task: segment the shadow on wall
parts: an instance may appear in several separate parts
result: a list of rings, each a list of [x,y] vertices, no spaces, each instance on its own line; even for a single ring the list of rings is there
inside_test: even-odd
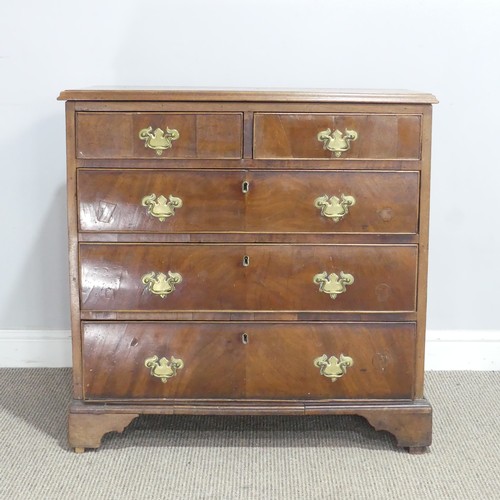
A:
[[[11,200],[6,202],[8,207],[16,207],[9,216],[12,231],[6,235],[5,241],[9,248],[11,270],[7,269],[3,301],[0,305],[0,328],[25,329],[69,329],[69,299],[66,204],[64,136],[60,133],[64,126],[64,117],[58,115],[33,125],[32,129],[22,134],[33,139],[29,148],[21,159],[14,158],[11,162],[12,172],[10,182],[18,187]]]

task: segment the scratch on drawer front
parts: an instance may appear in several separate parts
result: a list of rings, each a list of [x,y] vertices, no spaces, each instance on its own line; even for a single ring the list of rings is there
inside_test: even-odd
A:
[[[114,212],[116,208],[116,204],[115,204],[100,200],[96,208],[96,218],[99,222],[106,223],[110,223]]]
[[[385,371],[391,360],[390,358],[390,354],[386,351],[382,351],[375,353],[375,354],[372,359],[372,364],[377,370],[381,371]]]
[[[123,272],[123,268],[116,266],[107,266],[105,267],[93,267],[84,269],[82,276],[82,298],[83,304],[92,297],[92,300],[104,298],[108,300],[113,299],[117,290],[119,290],[121,284]]]

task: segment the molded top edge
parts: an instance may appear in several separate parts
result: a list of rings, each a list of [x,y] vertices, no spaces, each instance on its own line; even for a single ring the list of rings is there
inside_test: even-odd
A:
[[[395,103],[436,104],[438,101],[435,96],[429,93],[417,92],[406,90],[350,89],[233,89],[138,87],[94,87],[94,88],[74,90],[65,90],[60,93],[58,100],[84,101],[182,101],[186,102],[195,101],[242,102],[301,102],[378,103]]]

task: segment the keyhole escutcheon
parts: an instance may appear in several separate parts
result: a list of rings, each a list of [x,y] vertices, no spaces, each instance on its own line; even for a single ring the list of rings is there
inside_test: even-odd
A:
[[[248,267],[250,263],[250,259],[248,255],[245,255],[243,258],[243,259],[242,263],[244,267]]]
[[[245,194],[249,192],[250,184],[249,182],[245,180],[245,181],[242,182],[242,192]]]
[[[243,333],[241,339],[242,337],[242,343],[246,345],[247,344],[249,343],[249,337],[247,333]]]

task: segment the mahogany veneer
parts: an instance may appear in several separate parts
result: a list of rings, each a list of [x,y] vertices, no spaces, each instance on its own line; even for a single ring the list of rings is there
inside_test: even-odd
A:
[[[73,349],[73,401],[69,414],[69,444],[77,451],[99,447],[103,433],[121,430],[140,414],[356,414],[365,417],[375,428],[393,433],[399,445],[421,453],[431,442],[432,408],[423,395],[431,124],[432,95],[402,91],[252,91],[141,89],[93,89],[61,92],[60,99],[66,100],[69,236]]]
[[[100,244],[82,243],[80,247],[81,310],[132,311],[266,311],[414,311],[416,294],[417,245],[345,245],[205,244]],[[355,274],[355,280],[341,300],[332,300],[329,294],[320,293],[312,278],[325,270]],[[146,292],[141,277],[148,272],[169,270],[181,274],[182,282],[175,285],[177,291],[166,298]],[[249,266],[242,265],[245,255],[249,260]]]
[[[294,399],[411,399],[413,395],[415,323],[232,323],[138,322],[87,323],[83,325],[83,360],[84,392],[86,400],[166,400],[244,398],[263,400]],[[322,351],[340,350],[346,354],[356,353],[356,361],[349,378],[343,384],[333,383],[325,377],[318,379],[318,369],[311,363],[303,363],[304,358],[316,358],[318,349]],[[144,368],[143,360],[158,349],[164,350],[193,368],[165,383],[152,384],[149,371]],[[247,335],[248,343],[242,343],[242,335]],[[118,371],[116,359],[123,360]],[[111,351],[114,359],[110,360]]]
[[[315,171],[218,171],[129,169],[127,171],[80,168],[77,176],[80,231],[178,233],[246,232],[271,233],[390,233],[417,234],[419,191],[419,172],[337,171],[333,172]],[[317,193],[334,192],[363,193],[363,197],[350,211],[350,216],[339,225],[328,219],[318,216],[318,209],[313,205]],[[160,223],[148,214],[138,202],[146,194],[164,191],[182,199],[187,208],[178,210],[175,216]],[[241,186],[244,181],[248,181],[250,197],[242,197]]]
[[[318,132],[328,128],[342,130],[355,129],[363,139],[358,146],[349,153],[349,159],[420,159],[421,115],[411,115],[357,114],[353,113],[332,115],[328,114],[264,114],[256,113],[254,120],[254,157],[261,159],[297,159],[320,158],[331,160],[335,156],[329,151],[318,147],[316,136]]]
[[[164,113],[160,114],[130,113],[78,113],[76,122],[77,132],[77,157],[82,159],[103,158],[115,159],[120,158],[151,158],[153,151],[145,149],[144,143],[139,137],[137,132],[153,124],[154,129],[157,125],[165,128],[171,124],[182,130],[182,140],[176,146],[161,153],[167,158],[242,158],[242,114],[193,114],[189,113],[177,114]],[[103,130],[113,131],[110,136],[101,134]]]

